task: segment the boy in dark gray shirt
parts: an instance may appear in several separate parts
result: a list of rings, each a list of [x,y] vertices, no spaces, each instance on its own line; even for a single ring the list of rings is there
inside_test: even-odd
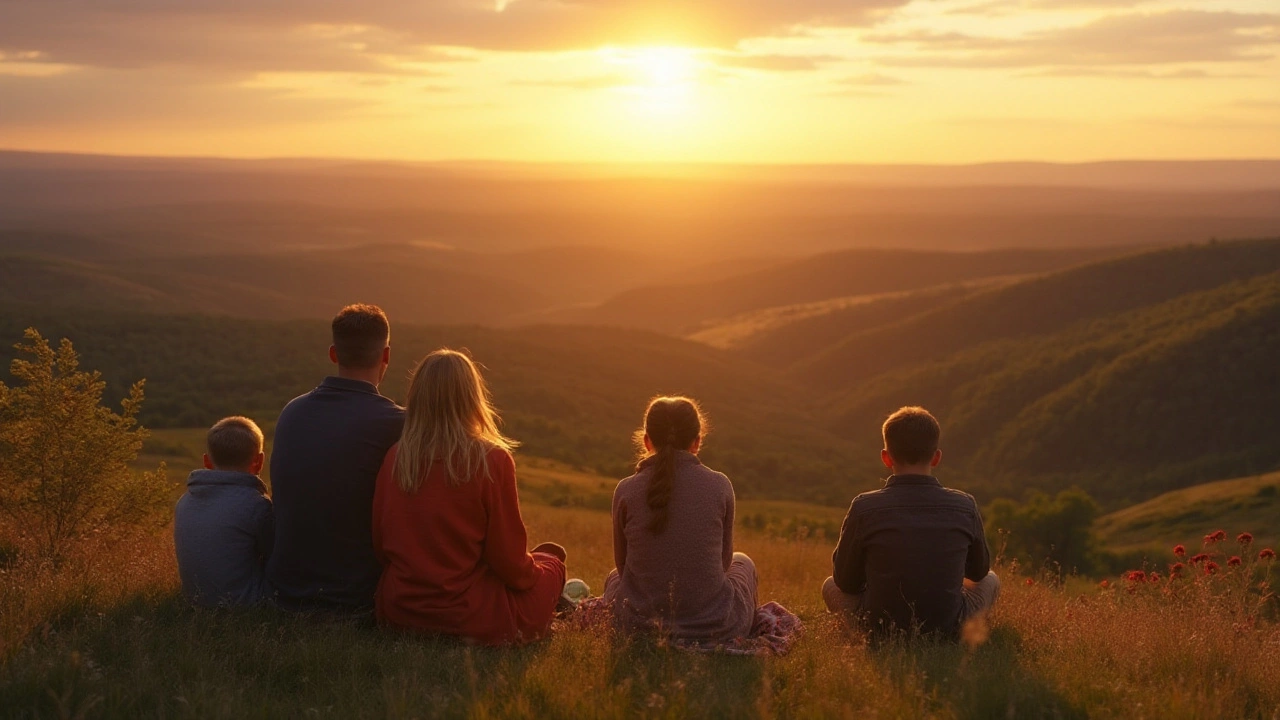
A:
[[[821,591],[829,610],[865,616],[876,633],[892,629],[956,637],[963,622],[990,609],[999,594],[1000,580],[990,569],[990,555],[979,510],[972,495],[943,486],[932,474],[941,459],[939,423],[924,407],[905,407],[892,414],[883,425],[882,461],[893,473],[883,489],[857,495],[850,506],[833,559],[833,576],[827,579]]]
[[[242,417],[229,417],[218,422],[209,431],[203,469],[192,471],[187,482],[187,491],[176,504],[174,524],[175,551],[184,595],[195,604],[209,607],[254,605],[267,599],[271,594],[263,570],[274,540],[274,524],[271,500],[267,497],[265,484],[258,476],[264,464],[263,433],[253,421]]]

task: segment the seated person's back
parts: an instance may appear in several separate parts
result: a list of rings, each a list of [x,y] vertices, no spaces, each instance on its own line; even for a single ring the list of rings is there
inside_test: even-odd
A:
[[[619,625],[626,630],[659,629],[677,638],[704,641],[724,641],[746,636],[754,621],[758,582],[755,565],[747,555],[733,552],[735,500],[732,484],[726,476],[702,465],[696,454],[700,448],[705,424],[698,406],[686,397],[655,398],[648,407],[642,436],[647,457],[639,463],[636,474],[619,482],[613,498],[614,570],[606,579],[604,599],[611,604]]]
[[[229,417],[218,422],[209,431],[203,469],[192,472],[187,483],[187,491],[176,504],[174,522],[175,552],[184,595],[193,603],[205,606],[241,606],[257,604],[269,597],[269,587],[265,578],[264,563],[270,555],[274,536],[272,505],[262,481],[258,476],[264,462],[262,433],[254,422],[244,417]]]
[[[371,518],[375,480],[387,450],[398,440],[403,423],[403,410],[377,391],[389,361],[389,326],[384,313],[373,305],[347,307],[334,319],[330,358],[339,365],[339,375],[326,378],[318,388],[291,401],[280,414],[275,431],[271,468],[276,517],[276,545],[266,571],[280,605],[289,609],[331,609],[370,610],[381,568],[373,552]]]
[[[473,362],[463,354],[443,348],[428,355],[415,370],[408,393],[406,426],[400,443],[388,453],[377,482],[373,513],[374,547],[385,567],[376,596],[376,618],[385,627],[433,634],[442,633],[489,645],[531,641],[547,635],[565,582],[564,548],[547,543],[528,551],[527,531],[520,514],[511,441],[498,431],[499,420],[489,401],[488,389]]]
[[[998,581],[990,569],[990,557],[980,514],[972,495],[944,487],[931,473],[942,457],[937,448],[939,432],[936,420],[921,408],[903,408],[886,420],[884,428],[885,446],[882,458],[894,471],[884,488],[856,496],[842,528],[840,540],[833,556],[833,574],[823,594],[832,610],[850,610],[865,615],[874,630],[893,628],[954,636],[966,618],[989,609],[999,591]]]

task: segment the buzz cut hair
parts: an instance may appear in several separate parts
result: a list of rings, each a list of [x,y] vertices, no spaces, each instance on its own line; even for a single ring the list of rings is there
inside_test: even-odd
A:
[[[234,470],[242,470],[248,468],[259,453],[263,451],[264,435],[256,423],[249,418],[238,416],[224,418],[214,424],[207,434],[207,452],[212,463],[217,469]]]
[[[901,465],[916,465],[930,461],[938,449],[941,431],[939,422],[927,409],[917,406],[900,407],[883,422],[882,433],[885,448],[895,463]]]
[[[390,333],[388,316],[379,306],[368,304],[353,304],[343,308],[332,321],[332,340],[339,366],[355,369],[368,369],[376,367],[381,360],[384,349],[388,346]]]

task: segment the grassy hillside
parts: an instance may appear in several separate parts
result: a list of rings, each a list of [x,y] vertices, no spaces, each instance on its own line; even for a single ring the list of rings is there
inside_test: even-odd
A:
[[[714,426],[705,453],[708,462],[730,474],[744,494],[799,498],[834,503],[846,502],[853,489],[874,486],[878,474],[872,455],[853,455],[848,441],[831,433],[815,414],[813,397],[761,366],[700,344],[644,332],[604,328],[556,327],[497,330],[474,327],[427,328],[394,324],[392,366],[382,390],[391,397],[402,398],[409,369],[423,354],[443,345],[467,349],[483,364],[510,434],[524,443],[524,451],[619,477],[628,474],[634,451],[629,441],[649,397],[659,393],[687,393],[702,400]],[[134,378],[148,378],[143,422],[156,427],[201,427],[229,414],[247,414],[269,425],[288,400],[310,389],[332,370],[325,353],[330,338],[326,323],[313,321],[279,322],[202,317],[49,312],[44,314],[0,315],[0,363],[5,364],[24,327],[34,325],[51,338],[70,337],[82,355],[84,367],[100,369],[117,397]]]
[[[1102,590],[1089,581],[1070,591],[1001,566],[1005,587],[988,625],[972,632],[969,644],[905,643],[872,648],[825,613],[817,589],[830,570],[831,540],[739,529],[734,546],[754,557],[760,572],[760,600],[775,600],[801,615],[806,629],[788,656],[763,658],[689,654],[650,639],[624,637],[607,630],[560,626],[549,641],[514,649],[477,648],[446,640],[395,635],[366,626],[319,622],[264,610],[238,613],[194,611],[180,599],[169,534],[137,538],[108,552],[87,547],[60,575],[17,564],[0,573],[0,717],[457,717],[681,718],[686,717],[1070,718],[1134,716],[1268,718],[1280,711],[1275,605],[1237,591],[1247,575],[1229,568],[1217,577],[1188,577],[1174,594],[1157,585]],[[532,542],[553,538],[568,547],[570,572],[599,590],[612,562],[608,513],[543,505],[526,491],[523,510]]]
[[[988,341],[1034,337],[1065,329],[1075,324],[1161,303],[1185,294],[1216,288],[1223,284],[1280,270],[1280,239],[1201,244],[1140,253],[1065,270],[1040,278],[972,295],[924,314],[850,335],[826,350],[793,366],[793,374],[817,385],[841,388],[857,385],[884,371],[943,358]]]
[[[1103,516],[1096,525],[1100,540],[1110,549],[1122,552],[1150,550],[1153,557],[1165,557],[1174,543],[1184,543],[1188,548],[1199,547],[1201,536],[1219,528],[1248,529],[1255,537],[1255,547],[1274,547],[1280,540],[1280,472],[1208,483],[1170,492]]]
[[[998,493],[1016,495],[1028,488],[1055,489],[1077,484],[1112,506],[1218,477],[1268,470],[1280,466],[1280,452],[1273,440],[1280,428],[1273,409],[1280,403],[1280,378],[1273,359],[1280,348],[1280,273],[1253,278],[1035,338],[990,342],[957,354],[884,374],[838,398],[835,404],[842,427],[861,427],[902,403],[922,403],[935,410],[945,426],[948,467],[959,470],[968,482]]]
[[[936,252],[893,250],[851,250],[821,254],[726,279],[672,284],[660,284],[629,290],[597,306],[549,317],[556,321],[637,327],[678,334],[691,333],[749,311],[855,296],[914,290],[976,279],[1048,271],[1119,253],[1119,249],[1080,249],[1046,251],[1014,250],[971,252]]]

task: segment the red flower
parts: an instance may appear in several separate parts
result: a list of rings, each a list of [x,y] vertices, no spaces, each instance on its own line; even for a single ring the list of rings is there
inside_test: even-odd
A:
[[[1220,566],[1215,562],[1209,561],[1205,566],[1204,570],[1207,575],[1216,573]]]
[[[1270,548],[1266,548],[1259,552],[1259,560],[1271,559],[1275,558],[1276,554],[1274,550]]]
[[[1110,585],[1109,580],[1105,579],[1098,584],[1100,588],[1106,590]]]
[[[1160,579],[1160,575],[1156,572],[1152,572],[1149,577],[1149,582],[1153,583],[1157,583]]]
[[[1238,556],[1233,556],[1228,559],[1227,564],[1232,567],[1241,565],[1242,559]]]
[[[1025,581],[1025,585],[1029,587],[1034,585],[1035,581],[1031,578],[1027,578]]]
[[[1178,557],[1184,557],[1186,553],[1185,547],[1181,544],[1179,544],[1174,546],[1173,550],[1173,554]]]
[[[1190,560],[1192,564],[1199,564],[1206,561],[1209,557],[1207,553],[1201,553],[1194,556]]]
[[[1184,564],[1179,562],[1174,564],[1170,568],[1170,577],[1179,577],[1185,568]]]
[[[1135,583],[1144,582],[1146,577],[1145,571],[1135,570],[1127,573],[1125,579],[1130,582]]]
[[[1223,540],[1227,537],[1225,531],[1220,529],[1204,536],[1204,544],[1212,544]]]
[[[1253,541],[1253,537],[1249,532],[1244,532],[1237,536],[1237,542],[1242,545],[1249,545]]]

